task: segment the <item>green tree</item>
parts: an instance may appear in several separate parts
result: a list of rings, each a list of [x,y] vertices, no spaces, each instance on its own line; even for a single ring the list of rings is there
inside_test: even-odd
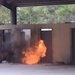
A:
[[[2,6],[0,6],[0,24],[9,24],[10,22],[10,10]]]
[[[57,10],[56,11],[58,23],[70,22],[71,21],[75,20],[75,5],[64,5],[66,6],[63,5]]]
[[[39,6],[25,7],[18,7],[17,10],[17,23],[20,24],[42,24],[57,23],[62,23],[71,21],[75,21],[75,5],[51,5],[49,6]],[[0,6],[0,23],[7,24],[11,23],[10,22],[10,10],[2,6]]]
[[[47,6],[40,6],[42,7],[38,6],[36,7],[26,7],[19,9],[18,7],[18,13],[17,11],[18,15],[18,18],[17,16],[18,22],[18,24],[23,23],[21,24],[26,24],[24,23],[29,24],[38,24],[49,23],[51,21],[49,21],[51,17],[50,13],[48,13],[48,11]],[[22,17],[22,15],[23,15],[23,16]],[[22,21],[21,22],[21,20],[22,20]]]

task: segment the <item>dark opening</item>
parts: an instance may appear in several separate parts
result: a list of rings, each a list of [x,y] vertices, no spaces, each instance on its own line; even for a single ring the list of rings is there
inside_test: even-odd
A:
[[[3,39],[5,40],[3,40],[5,45],[5,48],[10,49],[11,49],[11,30],[4,30],[4,34],[2,35],[4,35]]]
[[[45,57],[41,59],[41,63],[51,63],[52,61],[52,29],[41,29],[41,39],[44,40],[45,44],[47,48],[46,57]]]
[[[74,64],[75,64],[75,28],[73,28],[72,31],[72,56],[71,61],[72,59],[71,63]]]
[[[0,63],[4,61],[11,62],[12,62],[14,53],[12,50],[11,45],[11,30],[0,30]]]
[[[0,30],[0,50],[4,49],[8,49],[9,47],[11,50],[11,30]]]

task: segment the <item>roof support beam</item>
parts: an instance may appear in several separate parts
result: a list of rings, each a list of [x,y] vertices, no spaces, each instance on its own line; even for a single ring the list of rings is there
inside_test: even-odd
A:
[[[64,0],[44,0],[42,1],[31,1],[27,2],[29,1],[24,1],[17,4],[18,7],[29,6],[38,6],[51,5],[57,5],[70,4],[75,4],[75,0],[66,0],[68,1]]]
[[[12,7],[11,12],[11,24],[16,25],[17,23],[17,9],[14,5],[14,7]]]
[[[2,1],[2,5],[11,10],[13,5],[11,4],[9,4],[4,1],[3,3]]]
[[[25,6],[36,6],[49,5],[56,5],[69,4],[75,4],[75,0],[0,0],[0,3],[2,3],[2,5],[10,9],[12,9],[12,6],[18,6],[16,7]]]

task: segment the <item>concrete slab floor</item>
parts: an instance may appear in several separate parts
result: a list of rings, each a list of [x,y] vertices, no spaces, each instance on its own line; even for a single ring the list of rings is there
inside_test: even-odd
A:
[[[0,66],[0,75],[75,75],[75,66],[71,65],[70,66],[66,65],[58,65],[44,64],[30,65],[18,64],[14,64],[10,63],[12,64],[4,63],[6,64],[1,63]]]

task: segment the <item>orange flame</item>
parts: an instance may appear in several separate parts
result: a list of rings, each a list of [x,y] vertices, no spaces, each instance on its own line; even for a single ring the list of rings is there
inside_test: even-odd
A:
[[[22,59],[22,63],[27,64],[32,64],[30,65],[38,63],[40,60],[42,58],[46,56],[46,49],[47,49],[45,45],[43,40],[41,40],[33,47],[32,47],[25,51],[25,49],[23,49],[22,53],[24,56]]]

